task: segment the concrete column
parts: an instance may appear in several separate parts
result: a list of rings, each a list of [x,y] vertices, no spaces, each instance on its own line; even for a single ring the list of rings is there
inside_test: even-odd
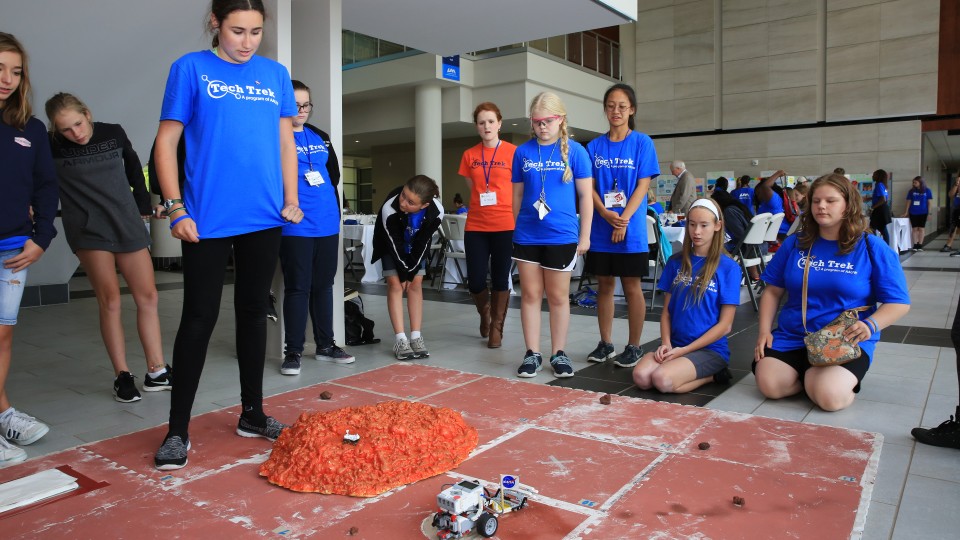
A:
[[[434,84],[425,84],[415,88],[415,142],[416,174],[424,174],[434,179],[442,189],[442,98],[440,85]]]
[[[342,146],[342,73],[341,69],[342,29],[342,0],[278,0],[278,19],[284,17],[285,26],[278,29],[277,36],[286,36],[286,40],[281,39],[277,46],[278,56],[282,57],[285,50],[289,51],[291,77],[300,80],[311,88],[311,100],[314,106],[310,122],[328,132],[341,163],[343,162]],[[338,259],[338,269],[333,288],[333,315],[335,340],[343,346],[344,340],[342,231],[341,227],[341,238],[336,252],[329,255]],[[277,350],[282,354],[283,342],[283,280],[278,267],[273,286],[274,293],[278,300],[277,309],[280,316],[279,324],[269,326],[268,349]],[[285,17],[283,5],[286,1],[290,5],[289,16]],[[307,330],[306,336],[308,340],[312,339],[312,331]]]
[[[637,71],[636,60],[636,51],[637,47],[636,36],[636,22],[619,25],[620,53],[620,58],[621,80],[632,87],[636,88]]]

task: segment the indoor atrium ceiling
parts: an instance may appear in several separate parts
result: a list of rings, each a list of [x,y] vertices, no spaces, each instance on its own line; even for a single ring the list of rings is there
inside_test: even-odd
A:
[[[637,13],[637,0],[392,0],[347,0],[342,3],[342,16],[343,28],[431,53],[448,56],[590,29],[619,25],[635,21]]]

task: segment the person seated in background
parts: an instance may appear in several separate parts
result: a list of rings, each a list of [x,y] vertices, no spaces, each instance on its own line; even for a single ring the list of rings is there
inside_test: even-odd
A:
[[[733,254],[738,244],[742,241],[750,227],[750,213],[748,208],[741,202],[725,191],[715,189],[711,198],[719,205],[724,222],[725,232],[729,239],[723,246],[729,253]],[[748,272],[752,281],[757,281],[759,277],[758,266],[748,267]]]
[[[837,174],[843,176],[846,174],[845,171],[846,170],[842,167],[838,167],[833,170],[834,174]]]
[[[656,217],[659,219],[659,215],[663,213],[665,210],[663,206],[657,199],[655,190],[651,188],[647,191],[648,212],[653,211]]]
[[[353,215],[357,213],[351,208],[350,203],[348,199],[344,198],[343,201],[343,205],[342,214],[345,215]]]
[[[716,181],[714,187],[714,191],[722,191],[727,192],[728,188],[728,178],[721,176]]]
[[[463,199],[460,193],[456,193],[453,200],[455,209],[454,213],[458,215],[467,214],[469,208],[465,206]]]
[[[751,178],[749,175],[742,175],[737,182],[737,188],[731,192],[731,195],[739,200],[743,205],[749,209],[751,217],[755,214],[756,202],[754,189],[749,186]]]

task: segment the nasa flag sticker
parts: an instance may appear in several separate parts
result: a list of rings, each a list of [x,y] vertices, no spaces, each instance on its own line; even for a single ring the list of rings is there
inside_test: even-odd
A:
[[[518,477],[511,475],[501,475],[501,486],[508,489],[512,488],[516,486],[518,481]]]

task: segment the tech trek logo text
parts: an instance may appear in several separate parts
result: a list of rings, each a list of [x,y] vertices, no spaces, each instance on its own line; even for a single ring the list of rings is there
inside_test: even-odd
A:
[[[279,104],[275,94],[273,90],[269,88],[262,88],[252,85],[248,85],[228,84],[223,81],[211,79],[206,75],[202,75],[201,78],[207,85],[206,91],[209,96],[214,99],[219,99],[231,94],[237,99],[252,101],[266,101],[275,104]]]

